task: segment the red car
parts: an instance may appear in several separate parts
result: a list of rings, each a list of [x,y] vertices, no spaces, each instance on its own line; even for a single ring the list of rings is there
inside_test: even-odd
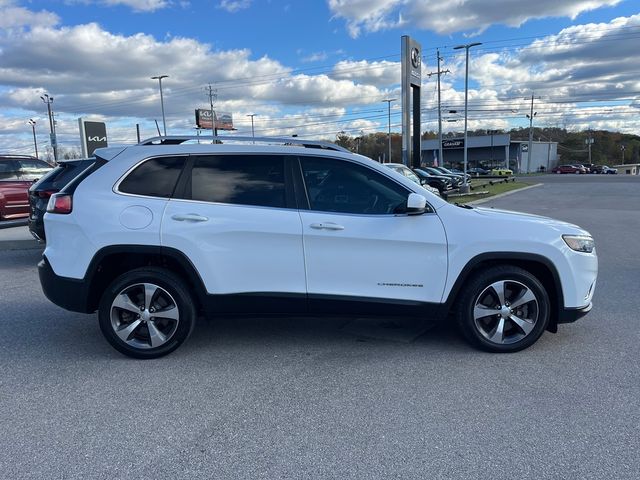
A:
[[[42,176],[50,171],[53,168],[45,162],[36,158],[27,156],[0,155],[0,220],[5,219],[12,219],[29,216],[30,209],[28,197],[28,190],[30,186]]]
[[[586,169],[581,165],[561,165],[551,169],[552,173],[565,174],[563,173],[583,174],[587,173]]]

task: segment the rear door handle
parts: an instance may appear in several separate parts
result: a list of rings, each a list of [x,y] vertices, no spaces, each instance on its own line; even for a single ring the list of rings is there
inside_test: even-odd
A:
[[[189,214],[176,214],[171,217],[173,220],[180,221],[203,222],[208,220],[208,217],[201,216],[197,214],[191,213]]]
[[[310,224],[310,227],[314,229],[336,230],[344,230],[344,226],[335,223],[329,222],[325,223],[314,223]]]

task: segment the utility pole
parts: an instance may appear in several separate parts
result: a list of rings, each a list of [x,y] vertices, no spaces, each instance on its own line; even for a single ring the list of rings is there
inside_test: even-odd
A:
[[[533,111],[534,107],[534,92],[532,92],[531,99],[530,114],[526,115],[530,122],[529,131],[528,146],[527,167],[525,173],[529,173],[531,162],[532,153],[533,133],[533,119],[538,113]]]
[[[388,103],[388,161],[390,164],[391,160],[391,131],[390,127],[391,125],[391,121],[390,106],[391,102],[398,100],[396,99],[386,99],[382,101]]]
[[[217,135],[217,131],[215,119],[214,104],[217,99],[217,89],[214,89],[210,83],[205,89],[208,95],[210,106],[212,135],[214,139]]]
[[[468,131],[467,127],[468,121],[468,75],[469,53],[469,49],[472,47],[482,45],[481,41],[469,44],[456,46],[454,50],[465,48],[466,52],[465,71],[465,105],[464,128],[464,182],[460,190],[461,193],[468,193],[470,190],[467,179],[468,151],[468,142],[467,135]]]
[[[442,136],[442,122],[441,95],[441,75],[451,72],[448,69],[443,71],[441,70],[440,63],[443,58],[439,55],[439,50],[437,50],[437,72],[431,72],[426,75],[428,76],[437,75],[437,82],[438,104],[438,134],[439,148],[438,161],[440,166],[444,165],[443,157]]]
[[[35,129],[36,123],[36,121],[30,118],[28,123],[31,125],[32,129],[34,145],[35,153],[35,157],[38,158],[38,153],[36,135]]]
[[[50,139],[55,161],[57,162],[58,158],[57,143],[54,115],[51,108],[54,98],[45,93],[44,95],[40,97],[47,106],[50,126]]]
[[[154,76],[150,78],[153,79],[157,79],[159,82],[159,86],[161,101],[161,106],[163,122],[163,128],[165,138],[167,136],[166,125],[165,112],[164,107],[163,96],[162,83],[162,79],[167,78],[168,78],[168,75],[161,75],[159,76]]]
[[[622,163],[624,166],[625,151],[626,147],[625,145],[621,145],[620,147],[622,154]]]
[[[254,117],[258,115],[256,114],[248,114],[247,117],[251,117],[251,118],[252,138],[254,139],[253,142],[255,145],[255,141],[254,124]]]
[[[591,129],[589,129],[588,132],[588,137],[586,141],[586,142],[588,145],[588,162],[591,166],[592,162],[592,156],[591,149],[593,142],[594,144],[594,140],[591,136]]]

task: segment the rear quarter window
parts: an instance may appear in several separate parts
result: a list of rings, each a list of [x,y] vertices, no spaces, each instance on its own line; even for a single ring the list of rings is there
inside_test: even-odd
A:
[[[187,157],[181,157],[160,157],[147,160],[138,166],[123,179],[118,187],[118,192],[153,197],[167,198],[171,197],[175,189],[177,181],[185,163]]]

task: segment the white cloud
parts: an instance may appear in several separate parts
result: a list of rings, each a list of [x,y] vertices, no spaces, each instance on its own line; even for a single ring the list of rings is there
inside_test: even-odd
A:
[[[300,60],[305,63],[310,63],[314,62],[325,61],[327,60],[329,56],[327,52],[321,51],[323,52],[315,52],[306,56],[302,57]]]
[[[111,5],[122,5],[127,6],[133,9],[133,10],[142,12],[153,11],[164,8],[168,6],[169,2],[165,0],[102,0],[104,4]]]
[[[231,13],[235,13],[240,10],[249,8],[251,4],[252,0],[221,0],[218,6],[218,8],[225,10]]]
[[[8,0],[2,0],[0,3],[0,29],[12,29],[26,27],[51,27],[59,23],[59,17],[53,13],[45,11],[35,12],[22,7],[16,6],[14,1]]]
[[[357,61],[349,61],[337,62],[331,73],[331,77],[337,79],[346,79],[355,81],[366,84],[375,85],[382,87],[401,83],[400,72],[401,66],[399,62],[381,61],[376,61],[370,62],[365,60]]]
[[[453,2],[439,2],[428,0],[328,0],[328,5],[334,16],[346,20],[347,28],[352,37],[358,37],[363,29],[369,32],[405,26],[410,26],[433,31],[443,34],[468,31],[482,31],[493,24],[501,24],[516,28],[528,20],[552,17],[566,17],[574,19],[581,13],[607,6],[617,5],[622,0],[540,0],[533,2],[527,2],[508,0],[457,0]]]

